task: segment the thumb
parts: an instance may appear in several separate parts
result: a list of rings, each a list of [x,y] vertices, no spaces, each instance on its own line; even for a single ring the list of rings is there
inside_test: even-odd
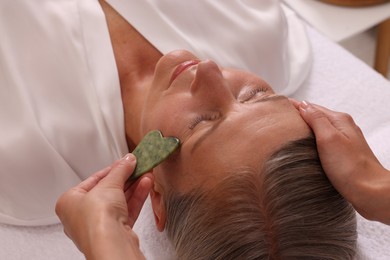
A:
[[[123,188],[125,184],[128,179],[132,174],[136,166],[136,159],[134,155],[130,153],[129,153],[113,165],[113,167],[111,171],[102,181],[105,185],[109,185],[111,184],[115,185],[119,185]]]

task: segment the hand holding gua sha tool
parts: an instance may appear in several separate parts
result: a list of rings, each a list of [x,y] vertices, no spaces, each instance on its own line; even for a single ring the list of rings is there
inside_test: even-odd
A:
[[[132,154],[137,158],[137,164],[135,170],[128,180],[133,181],[152,169],[162,162],[180,146],[180,139],[173,137],[163,137],[161,132],[157,130],[153,130],[144,136],[141,141],[133,151]]]

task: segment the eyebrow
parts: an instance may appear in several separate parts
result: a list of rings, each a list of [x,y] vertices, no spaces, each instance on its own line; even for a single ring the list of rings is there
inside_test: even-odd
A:
[[[222,121],[218,121],[200,137],[198,139],[194,144],[190,151],[191,155],[197,147],[213,132],[214,132],[221,122]],[[251,104],[262,102],[275,101],[281,100],[283,99],[287,99],[287,97],[282,95],[278,95],[277,94],[273,95],[268,95],[264,97],[261,97],[250,103]]]

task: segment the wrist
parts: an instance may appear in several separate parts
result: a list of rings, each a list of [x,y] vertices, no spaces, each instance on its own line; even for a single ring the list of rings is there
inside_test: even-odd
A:
[[[351,202],[355,208],[361,215],[367,219],[375,221],[379,221],[390,225],[390,172],[377,162],[374,168],[373,166],[371,171],[366,174],[366,178],[357,183],[355,190],[354,200]]]
[[[88,260],[110,259],[114,260],[125,259],[145,259],[141,252],[139,247],[138,238],[131,228],[122,221],[106,217],[95,223],[91,223],[91,228],[89,228],[90,232],[88,234],[88,243],[85,243],[87,248],[83,248],[82,251]]]
[[[376,201],[374,202],[377,206],[376,207],[376,215],[374,220],[390,225],[390,171],[387,170],[382,167],[383,168],[381,174],[382,179],[378,179],[378,181],[376,185]]]

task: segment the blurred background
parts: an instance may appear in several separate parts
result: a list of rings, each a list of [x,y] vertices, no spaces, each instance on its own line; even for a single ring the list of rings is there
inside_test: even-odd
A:
[[[390,0],[282,0],[286,5],[292,9],[305,21],[321,33],[333,41],[338,43],[354,55],[372,67],[388,79],[390,79]]]

